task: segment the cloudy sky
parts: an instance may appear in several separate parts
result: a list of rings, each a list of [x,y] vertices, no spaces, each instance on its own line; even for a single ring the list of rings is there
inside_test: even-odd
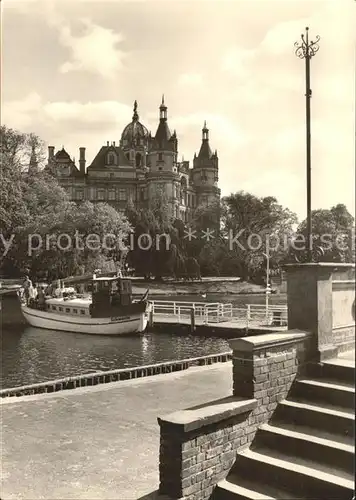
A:
[[[50,145],[60,148],[64,145],[70,155],[78,159],[80,146],[87,146],[88,165],[105,141],[119,141],[123,127],[131,121],[133,100],[137,99],[141,121],[154,133],[156,129],[161,95],[165,94],[170,128],[178,130],[179,158],[191,159],[200,146],[202,124],[207,119],[212,147],[217,148],[220,161],[220,185],[224,195],[243,189],[259,196],[275,195],[282,204],[297,212],[300,219],[305,217],[305,113],[304,62],[294,55],[294,45],[306,26],[310,26],[310,36],[321,35],[320,50],[312,60],[312,156],[312,208],[328,208],[337,203],[345,203],[354,214],[355,122],[355,78],[356,2],[349,0],[275,0],[186,0],[139,1],[27,0],[3,0],[3,66],[2,123],[25,132],[35,132]]]

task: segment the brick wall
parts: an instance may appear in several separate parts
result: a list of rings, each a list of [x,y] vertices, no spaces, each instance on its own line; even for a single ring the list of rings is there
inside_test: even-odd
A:
[[[175,413],[158,419],[161,429],[160,462],[160,493],[165,494],[174,499],[197,500],[206,500],[210,498],[214,488],[220,480],[225,479],[235,460],[237,451],[249,446],[254,438],[258,427],[269,419],[279,401],[286,397],[297,374],[303,369],[310,347],[310,335],[300,332],[291,332],[284,334],[272,334],[231,340],[230,345],[233,350],[233,367],[234,395],[226,400],[211,403],[199,408]]]
[[[176,499],[181,498],[192,500],[203,500],[209,498],[217,482],[226,477],[235,460],[237,450],[251,442],[251,434],[254,430],[249,428],[248,414],[251,410],[247,410],[242,413],[213,424],[208,425],[196,430],[185,430],[183,426],[173,426],[160,419],[161,433],[160,456],[160,493]]]

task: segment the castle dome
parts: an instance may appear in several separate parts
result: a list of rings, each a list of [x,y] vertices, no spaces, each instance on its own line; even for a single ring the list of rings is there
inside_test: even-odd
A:
[[[124,129],[122,133],[121,140],[121,147],[127,147],[139,145],[147,145],[149,133],[147,129],[143,124],[139,122],[139,116],[137,112],[137,100],[134,103],[134,111],[131,123],[128,124]]]

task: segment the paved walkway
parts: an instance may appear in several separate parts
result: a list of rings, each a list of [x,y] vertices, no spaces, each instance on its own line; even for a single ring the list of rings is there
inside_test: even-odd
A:
[[[158,488],[159,429],[156,417],[180,409],[184,409],[232,394],[232,371],[231,362],[193,369],[183,372],[66,391],[54,394],[31,396],[6,400],[1,403],[2,437],[2,485],[0,496],[2,500],[114,500],[137,500]]]

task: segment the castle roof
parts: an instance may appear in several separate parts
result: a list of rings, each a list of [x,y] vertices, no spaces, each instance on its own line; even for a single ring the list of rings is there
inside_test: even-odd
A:
[[[200,150],[198,154],[198,158],[201,159],[210,159],[213,155],[213,154],[208,141],[203,141],[201,145]]]
[[[108,146],[102,146],[89,167],[87,168],[107,168],[106,156],[110,151],[114,152],[117,158],[117,163],[116,161],[115,167],[119,166],[128,165],[129,162],[121,148],[117,146],[110,145]]]
[[[121,145],[124,145],[123,141],[125,140],[128,141],[128,145],[138,144],[139,140],[142,139],[147,140],[149,134],[147,129],[139,120],[139,116],[137,112],[137,102],[135,99],[134,106],[134,111],[133,115],[132,120],[124,129],[122,133],[121,140]]]
[[[209,160],[215,155],[213,154],[209,144],[209,130],[207,127],[206,122],[205,120],[204,125],[202,131],[202,142],[199,153],[198,154],[198,159],[203,160]]]
[[[63,161],[67,161],[72,162],[72,160],[70,157],[70,156],[64,148],[63,146],[62,149],[58,151],[57,152],[54,156],[55,160]]]
[[[162,102],[160,106],[160,121],[154,138],[151,145],[151,149],[159,149],[163,150],[176,151],[177,140],[176,133],[171,134],[167,121],[167,107],[164,102],[164,96],[162,96]]]

